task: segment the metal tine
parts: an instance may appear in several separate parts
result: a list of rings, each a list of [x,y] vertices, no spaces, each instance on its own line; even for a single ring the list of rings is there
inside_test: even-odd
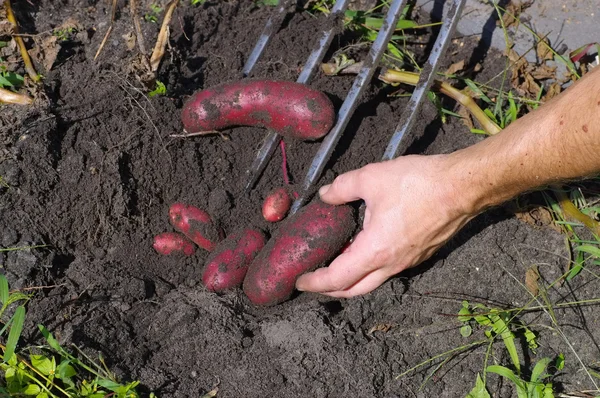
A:
[[[299,196],[294,203],[290,211],[293,215],[308,199],[309,191],[321,174],[355,109],[358,104],[358,100],[368,85],[394,31],[403,9],[407,0],[394,0],[390,6],[383,25],[364,63],[338,113],[338,119],[331,131],[327,134],[314,158],[304,182],[301,188],[302,190]]]
[[[401,117],[395,132],[390,141],[384,153],[382,160],[390,160],[396,157],[401,144],[407,132],[411,130],[417,117],[422,103],[434,79],[438,65],[449,44],[451,38],[459,19],[466,0],[453,0],[450,8],[443,22],[442,26],[427,62],[422,69],[418,83]]]
[[[278,6],[274,15],[270,16],[266,23],[266,24],[260,37],[248,58],[243,68],[242,73],[244,78],[249,76],[261,55],[274,33],[279,29],[285,18],[286,12],[289,7],[297,2],[296,0],[279,0]]]
[[[266,166],[278,144],[281,138],[276,132],[270,132],[263,142],[252,165],[246,172],[249,177],[245,189],[247,193],[253,188]],[[309,82],[328,49],[334,35],[335,27],[324,31],[316,46],[309,56],[296,82],[305,84]],[[335,18],[339,13],[343,13],[351,0],[337,0],[328,18],[331,19]]]

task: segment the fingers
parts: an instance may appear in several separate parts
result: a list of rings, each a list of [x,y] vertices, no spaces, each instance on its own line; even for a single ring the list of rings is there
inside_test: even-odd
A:
[[[362,198],[361,194],[362,186],[360,177],[361,169],[357,169],[340,175],[334,180],[332,184],[322,186],[319,191],[319,195],[324,202],[329,204],[336,205],[342,204],[360,199]]]
[[[383,284],[390,276],[388,272],[384,269],[380,269],[370,273],[352,286],[347,289],[333,292],[323,292],[322,294],[332,297],[343,298],[348,298],[366,294],[371,292]]]
[[[322,292],[333,292],[347,289],[363,278],[373,270],[373,268],[370,263],[371,258],[370,251],[365,249],[361,243],[365,239],[362,231],[353,243],[350,251],[340,255],[327,267],[318,269],[313,272],[307,273],[299,277],[296,283],[296,288],[301,291]]]

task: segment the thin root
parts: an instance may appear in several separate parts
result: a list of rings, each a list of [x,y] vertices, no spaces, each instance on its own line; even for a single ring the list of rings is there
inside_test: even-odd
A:
[[[165,49],[168,41],[169,35],[169,24],[172,18],[173,12],[179,1],[180,0],[172,0],[167,7],[167,10],[164,17],[158,37],[152,54],[150,60],[151,71],[156,72],[163,57],[165,53]]]
[[[14,31],[15,35],[13,37],[19,47],[20,51],[22,57],[24,62],[25,68],[29,76],[34,82],[38,82],[40,78],[35,69],[25,46],[25,44],[21,36],[18,35],[18,25],[14,14],[11,5],[10,0],[5,0],[4,4],[6,11],[8,21],[14,26]]]
[[[218,131],[210,130],[212,131],[203,131],[191,133],[189,133],[184,130],[185,131],[181,134],[172,134],[168,136],[171,138],[185,138],[197,136],[201,136],[211,134],[218,134],[222,136],[223,137],[222,133]]]

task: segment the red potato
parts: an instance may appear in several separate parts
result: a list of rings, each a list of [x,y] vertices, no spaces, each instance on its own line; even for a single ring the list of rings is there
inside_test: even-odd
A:
[[[302,274],[312,270],[332,259],[340,250],[349,239],[356,226],[352,207],[346,206],[333,206],[317,201],[308,205],[286,220],[249,267],[243,286],[244,292],[253,304],[270,306],[280,303],[288,299],[294,290],[296,279]]]
[[[176,203],[170,206],[169,213],[170,221],[174,228],[186,236],[200,247],[208,251],[212,251],[221,239],[221,234],[219,229],[213,222],[209,214],[202,210],[193,206],[181,203]]]
[[[153,247],[159,254],[168,255],[180,252],[188,256],[192,255],[195,250],[194,244],[181,234],[174,232],[165,232],[154,237]]]
[[[265,236],[261,231],[252,229],[244,229],[236,232],[230,235],[217,246],[207,260],[203,274],[202,281],[209,291],[219,292],[236,287],[241,285],[251,262],[264,246],[266,242]]]
[[[332,126],[335,118],[334,106],[326,95],[303,84],[285,81],[257,80],[245,80],[237,82],[224,84],[197,92],[183,105],[182,120],[185,130],[189,133],[210,132],[236,126],[256,126],[268,128],[284,136],[304,140],[316,140],[327,134]]]
[[[290,209],[292,201],[287,189],[282,187],[283,188],[277,188],[273,190],[268,194],[263,203],[262,212],[264,219],[269,222],[277,222],[282,220]]]

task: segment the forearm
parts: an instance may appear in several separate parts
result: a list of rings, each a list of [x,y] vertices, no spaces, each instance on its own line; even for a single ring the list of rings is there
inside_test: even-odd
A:
[[[449,155],[448,159],[457,177],[455,183],[464,196],[468,212],[477,213],[487,208],[501,203],[521,193],[561,181],[591,176],[600,172],[600,67],[596,69],[560,95],[537,110],[516,121],[500,133],[477,144]]]

